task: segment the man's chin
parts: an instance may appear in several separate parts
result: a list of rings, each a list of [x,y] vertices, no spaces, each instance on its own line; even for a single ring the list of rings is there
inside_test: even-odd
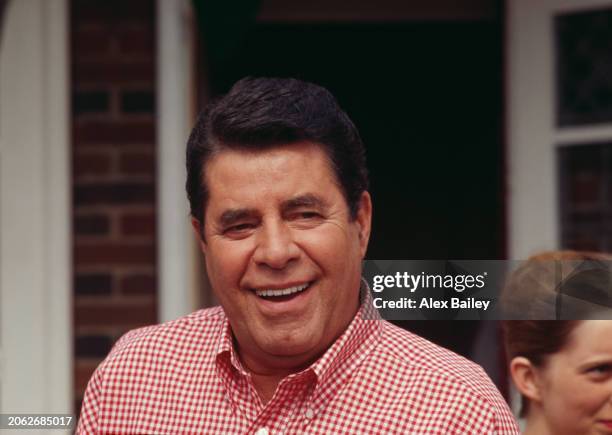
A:
[[[296,332],[296,334],[269,336],[261,343],[260,348],[267,354],[271,356],[289,360],[296,359],[309,359],[316,358],[318,347],[318,341],[312,339],[313,335],[304,334],[304,330]]]

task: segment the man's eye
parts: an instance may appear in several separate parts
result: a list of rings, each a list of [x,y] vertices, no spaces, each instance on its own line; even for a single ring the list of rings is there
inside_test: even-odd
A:
[[[298,218],[303,219],[314,219],[320,217],[319,213],[311,211],[305,211],[307,212],[302,212],[298,213]]]
[[[612,374],[612,364],[604,364],[596,366],[595,366],[589,369],[588,373],[592,374],[595,376],[603,376],[607,375]]]
[[[235,225],[225,229],[224,233],[237,233],[246,231],[251,229],[254,225],[246,223],[244,224]]]

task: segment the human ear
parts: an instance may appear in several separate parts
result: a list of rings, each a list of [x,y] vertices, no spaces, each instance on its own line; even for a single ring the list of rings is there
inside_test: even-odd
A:
[[[206,244],[203,233],[203,226],[200,222],[199,220],[192,216],[191,220],[191,224],[197,241],[201,251],[202,251],[205,256],[206,253]]]
[[[357,212],[356,221],[358,225],[360,250],[361,257],[363,258],[367,250],[371,230],[372,208],[371,195],[365,190],[361,195]]]
[[[520,393],[528,399],[534,402],[542,402],[542,397],[541,386],[539,369],[532,364],[526,357],[514,357],[510,364],[510,373],[515,384]]]

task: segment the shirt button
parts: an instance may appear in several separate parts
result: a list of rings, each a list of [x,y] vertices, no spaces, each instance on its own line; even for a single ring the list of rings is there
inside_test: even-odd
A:
[[[255,435],[269,435],[269,430],[265,427],[258,429],[255,433]]]
[[[314,416],[314,412],[311,408],[307,408],[305,412],[305,417],[308,419],[312,419]]]

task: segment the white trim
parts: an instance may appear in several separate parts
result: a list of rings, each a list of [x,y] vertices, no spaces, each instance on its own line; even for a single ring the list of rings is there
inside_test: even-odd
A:
[[[161,321],[171,320],[194,310],[196,306],[195,280],[193,238],[188,217],[189,211],[185,193],[185,145],[192,117],[190,111],[192,86],[191,81],[192,68],[191,35],[190,4],[184,0],[173,1],[157,0],[157,15],[158,19],[157,38],[157,93],[158,189],[158,244],[159,298],[159,317]]]
[[[508,3],[507,47],[508,83],[508,132],[509,254],[510,258],[523,258],[539,250],[556,249],[558,245],[557,198],[553,143],[553,63],[552,22],[543,2],[534,2],[530,0],[515,0]]]
[[[609,0],[545,0],[541,2],[548,13],[554,14],[568,12],[575,12],[586,11],[599,8],[612,6],[612,2]]]
[[[610,141],[612,140],[612,125],[608,124],[601,124],[603,125],[565,128],[559,129],[555,134],[555,142],[560,145],[569,144],[575,145],[586,144],[597,142]]]
[[[3,358],[0,368],[0,412],[71,412],[73,407],[72,392],[72,329],[70,229],[68,109],[68,17],[67,0],[20,0],[8,2],[0,50],[0,243],[0,342]]]

